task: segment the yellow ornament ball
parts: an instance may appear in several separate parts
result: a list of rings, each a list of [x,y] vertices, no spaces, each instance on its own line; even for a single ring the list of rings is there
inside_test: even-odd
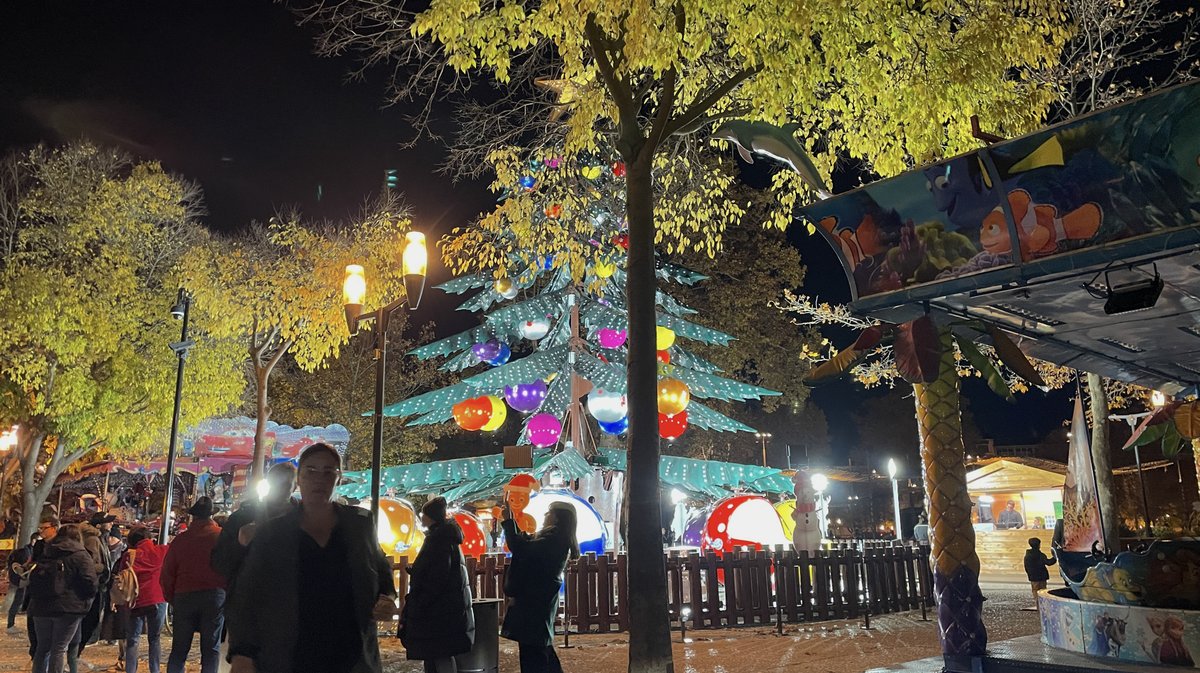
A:
[[[779,516],[783,527],[785,537],[789,540],[792,539],[795,526],[794,514],[796,507],[796,499],[788,499],[778,502],[773,506]]]
[[[690,401],[690,390],[684,382],[678,379],[669,377],[658,380],[658,412],[671,416],[682,412],[688,405]]]
[[[487,396],[488,401],[490,402],[492,411],[490,419],[480,428],[482,431],[489,432],[497,430],[505,423],[507,415],[507,406],[503,400],[497,396]]]
[[[674,344],[676,337],[675,333],[670,329],[659,325],[656,329],[656,349],[660,351],[668,350]]]
[[[379,505],[379,518],[377,526],[378,539],[383,552],[394,559],[402,557],[406,558],[410,563],[414,561],[424,541],[424,537],[415,508],[408,502],[400,499],[380,498]]]

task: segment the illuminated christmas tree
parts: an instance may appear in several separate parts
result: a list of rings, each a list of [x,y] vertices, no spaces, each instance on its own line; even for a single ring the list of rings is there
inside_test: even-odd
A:
[[[625,173],[620,163],[573,166],[552,158],[529,163],[526,171],[497,170],[513,181],[494,188],[524,198],[503,200],[495,211],[442,244],[448,255],[471,255],[472,272],[437,287],[454,295],[478,291],[458,308],[483,314],[480,326],[415,349],[412,354],[423,359],[448,358],[442,368],[458,372],[485,363],[490,369],[465,377],[460,383],[401,401],[384,409],[387,416],[413,417],[409,426],[454,421],[466,431],[494,431],[504,424],[510,410],[525,415],[519,441],[539,447],[572,446],[588,457],[595,450],[585,413],[592,416],[602,432],[619,436],[627,428],[625,350],[627,315],[624,303],[626,239],[620,189],[614,189]],[[722,377],[717,367],[688,349],[687,342],[726,346],[735,337],[688,320],[696,312],[673,299],[667,291],[672,284],[692,286],[706,279],[700,273],[658,259],[657,342],[659,365],[658,402],[660,436],[674,441],[691,427],[712,431],[755,432],[753,428],[705,406],[704,400],[747,401],[780,393]]]

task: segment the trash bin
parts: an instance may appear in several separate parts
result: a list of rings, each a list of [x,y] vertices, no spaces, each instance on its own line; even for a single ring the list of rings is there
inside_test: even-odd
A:
[[[472,607],[475,625],[474,645],[468,653],[455,657],[458,673],[498,673],[499,641],[499,611],[500,599],[480,599],[472,601]]]

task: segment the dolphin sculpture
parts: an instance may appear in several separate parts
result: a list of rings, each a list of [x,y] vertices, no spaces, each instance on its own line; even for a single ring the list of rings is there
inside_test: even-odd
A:
[[[768,157],[786,164],[817,192],[823,200],[832,196],[804,149],[793,136],[799,124],[788,124],[782,127],[763,122],[754,122],[742,120],[732,120],[724,123],[713,132],[713,137],[730,141],[735,145],[742,159],[748,163],[753,163],[752,153]]]

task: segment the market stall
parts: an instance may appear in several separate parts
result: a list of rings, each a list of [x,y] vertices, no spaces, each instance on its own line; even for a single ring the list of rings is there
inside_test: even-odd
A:
[[[1030,537],[1040,537],[1044,549],[1049,550],[1055,524],[1062,516],[1062,491],[1067,467],[1060,463],[1044,460],[1012,457],[987,459],[976,463],[977,468],[967,473],[968,492],[973,504],[972,519],[976,533],[976,545],[981,561],[981,577],[1024,576],[1023,559]]]

